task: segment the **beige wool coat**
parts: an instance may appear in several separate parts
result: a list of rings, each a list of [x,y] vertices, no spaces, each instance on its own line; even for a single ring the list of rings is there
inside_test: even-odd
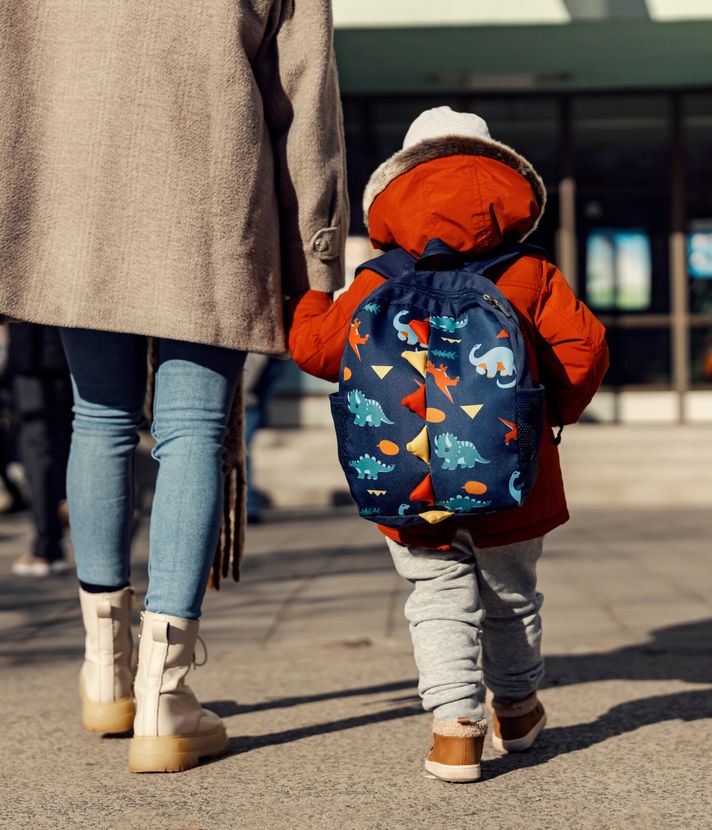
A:
[[[14,0],[0,4],[0,314],[38,323],[142,334],[275,354],[285,349],[282,315],[283,295],[311,288],[332,291],[343,283],[343,242],[347,229],[343,139],[329,0]]]

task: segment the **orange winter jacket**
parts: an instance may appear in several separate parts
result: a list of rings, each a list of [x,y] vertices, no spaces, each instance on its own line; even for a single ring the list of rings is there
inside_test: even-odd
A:
[[[521,238],[535,223],[541,209],[530,182],[503,162],[477,155],[452,155],[427,161],[394,178],[374,200],[368,215],[370,238],[375,247],[386,250],[397,245],[419,258],[429,240],[437,237],[456,250],[480,254],[511,238]],[[554,426],[559,416],[566,425],[577,421],[596,392],[609,365],[604,327],[576,297],[558,269],[542,257],[527,255],[505,267],[496,282],[517,313],[528,351],[533,377],[545,386],[549,403],[548,426]],[[509,544],[541,536],[569,519],[557,449],[551,429],[545,429],[540,448],[538,477],[525,503],[519,508],[473,518],[454,518],[440,524],[396,529],[378,526],[384,534],[405,544],[447,549],[458,527],[467,527],[477,547],[490,547]],[[332,382],[337,380],[352,317],[358,305],[384,281],[379,275],[365,269],[334,303],[327,294],[311,290],[291,300],[290,352],[301,369]]]

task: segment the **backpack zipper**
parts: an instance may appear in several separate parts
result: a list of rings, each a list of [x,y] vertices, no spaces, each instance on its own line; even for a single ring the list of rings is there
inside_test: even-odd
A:
[[[511,319],[511,315],[501,304],[497,299],[488,294],[483,294],[482,297],[486,302],[506,316],[506,317]]]

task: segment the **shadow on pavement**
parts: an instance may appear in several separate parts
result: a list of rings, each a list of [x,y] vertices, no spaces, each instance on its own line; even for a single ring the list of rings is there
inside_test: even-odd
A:
[[[542,688],[614,679],[633,680],[657,680],[672,679],[698,683],[712,683],[712,618],[652,630],[650,640],[642,644],[628,646],[609,652],[546,656],[546,674]]]
[[[418,681],[413,679],[378,685],[310,695],[294,696],[269,700],[260,703],[242,705],[233,700],[222,700],[203,703],[204,707],[211,710],[222,717],[229,717],[234,715],[276,709],[287,708],[317,702],[398,691],[416,689]]]
[[[693,721],[712,718],[712,689],[701,689],[651,697],[627,702],[615,706],[594,721],[566,727],[556,727],[544,730],[534,747],[527,753],[504,755],[489,761],[486,766],[486,778],[494,778],[511,772],[544,764],[558,756],[585,749],[626,733],[632,732],[642,727],[672,720]]]
[[[343,731],[354,728],[423,714],[423,710],[419,705],[388,710],[382,712],[345,718],[309,726],[255,736],[245,736],[230,739],[229,754],[235,755],[266,747],[288,743],[309,737]]]

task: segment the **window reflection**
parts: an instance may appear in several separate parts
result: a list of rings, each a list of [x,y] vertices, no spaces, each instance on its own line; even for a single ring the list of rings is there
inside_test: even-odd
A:
[[[712,386],[712,327],[692,328],[690,339],[690,352],[691,362],[690,366],[691,382],[695,385]]]
[[[622,329],[609,327],[607,337],[610,353],[610,367],[604,382],[606,386],[638,385],[661,386],[669,386],[671,382],[671,357],[669,328],[659,328]]]
[[[586,245],[586,297],[588,303],[593,309],[647,310],[651,302],[652,269],[649,237],[644,231],[636,229],[600,229],[590,231]]]
[[[575,175],[579,182],[599,186],[643,185],[647,187],[666,186],[670,178],[669,148],[670,138],[670,103],[667,97],[654,95],[628,95],[610,96],[606,95],[573,99],[572,106]]]

